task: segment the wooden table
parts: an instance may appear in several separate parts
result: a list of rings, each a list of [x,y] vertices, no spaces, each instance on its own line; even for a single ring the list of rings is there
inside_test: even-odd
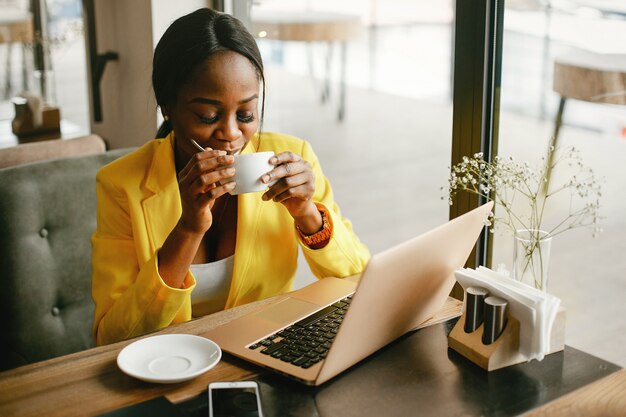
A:
[[[31,143],[45,140],[68,139],[74,138],[88,134],[79,126],[67,120],[61,120],[60,127],[62,132],[54,132],[35,135],[22,138],[18,138],[12,131],[11,122],[10,118],[4,120],[0,120],[0,148],[4,148],[18,145],[24,143]]]
[[[559,399],[528,413],[527,417],[613,417],[623,416],[626,412],[626,369],[623,369],[573,392]]]
[[[173,384],[153,384],[140,381],[126,375],[117,367],[116,358],[121,349],[140,338],[91,349],[0,373],[0,416],[84,416],[95,415],[163,395],[175,403],[194,397],[205,391],[209,382],[251,379],[264,372],[261,368],[226,355],[214,369],[188,382]],[[181,333],[200,335],[219,325],[249,312],[257,310],[285,296],[279,296],[249,304],[164,329],[156,334]],[[430,320],[431,324],[460,315],[461,303],[451,298],[439,314]]]
[[[192,399],[205,392],[208,382],[219,380],[240,380],[268,376],[268,372],[226,354],[218,365],[210,371],[190,381],[176,384],[153,384],[140,381],[121,373],[116,364],[116,358],[120,350],[134,340],[96,348],[0,373],[0,415],[4,417],[21,416],[92,416],[160,396],[164,396],[172,402],[177,403]],[[609,417],[614,410],[626,410],[626,398],[623,394],[626,386],[626,372],[620,371],[559,400],[533,411],[537,415],[592,415],[596,412]],[[241,315],[261,308],[285,296],[278,296],[273,298],[232,309],[186,323],[172,326],[157,333],[183,333],[200,335],[217,326]],[[429,323],[436,323],[460,315],[462,303],[450,297],[447,303]],[[323,386],[320,392],[324,395],[324,386],[329,387],[351,384],[350,378],[361,370],[347,372],[347,378],[338,377]],[[446,335],[439,335],[438,324],[413,334],[432,341],[434,333],[440,339]],[[282,385],[294,388],[294,396],[301,386],[295,383]],[[383,349],[382,355],[394,355],[393,351]],[[375,364],[376,360],[367,358],[365,365]],[[443,376],[432,375],[441,383]],[[470,363],[463,362],[462,366],[472,367]],[[459,366],[449,363],[445,366]]]

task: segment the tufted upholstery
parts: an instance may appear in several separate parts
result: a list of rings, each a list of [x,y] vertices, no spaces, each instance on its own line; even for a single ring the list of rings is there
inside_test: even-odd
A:
[[[99,154],[40,162],[0,169],[0,338],[0,370],[82,350],[93,346],[91,331],[94,307],[91,297],[91,234],[95,231],[96,215],[95,176],[100,167],[126,153],[130,149],[122,149]]]

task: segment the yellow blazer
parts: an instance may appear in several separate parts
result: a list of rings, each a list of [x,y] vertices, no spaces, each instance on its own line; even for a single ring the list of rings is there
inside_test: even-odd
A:
[[[158,251],[178,221],[182,212],[174,161],[173,134],[166,138],[152,140],[137,150],[103,167],[97,174],[97,229],[92,238],[92,294],[95,304],[93,331],[96,344],[106,344],[154,331],[191,318],[191,293],[195,285],[195,277],[188,271],[182,290],[167,286],[158,274]],[[256,135],[242,153],[250,153],[254,151],[294,152],[311,163],[316,180],[313,201],[324,205],[328,210],[334,227],[331,239],[325,248],[313,250],[302,244],[295,229],[293,220],[282,204],[261,200],[262,192],[238,195],[238,222],[232,282],[226,304],[226,309],[292,290],[297,264],[297,254],[300,247],[314,275],[319,278],[328,276],[343,277],[362,272],[371,254],[353,232],[350,222],[342,216],[334,200],[332,190],[308,142],[283,134],[263,133],[260,141]]]

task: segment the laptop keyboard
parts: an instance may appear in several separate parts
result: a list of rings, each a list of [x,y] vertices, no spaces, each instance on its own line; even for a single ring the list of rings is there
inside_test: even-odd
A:
[[[259,349],[261,353],[306,369],[323,360],[326,356],[352,299],[352,295],[343,299],[271,335],[264,339],[249,346],[251,350]]]

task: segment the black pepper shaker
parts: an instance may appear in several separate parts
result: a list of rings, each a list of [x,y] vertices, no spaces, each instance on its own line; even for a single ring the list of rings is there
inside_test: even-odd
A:
[[[482,340],[483,344],[488,345],[494,342],[500,335],[506,326],[507,318],[508,301],[502,298],[492,296],[484,298],[484,324]]]
[[[486,296],[487,298],[488,292],[486,289],[479,287],[468,287],[465,293],[466,307],[464,329],[466,333],[473,333],[483,322],[483,316],[484,310],[483,303]]]

